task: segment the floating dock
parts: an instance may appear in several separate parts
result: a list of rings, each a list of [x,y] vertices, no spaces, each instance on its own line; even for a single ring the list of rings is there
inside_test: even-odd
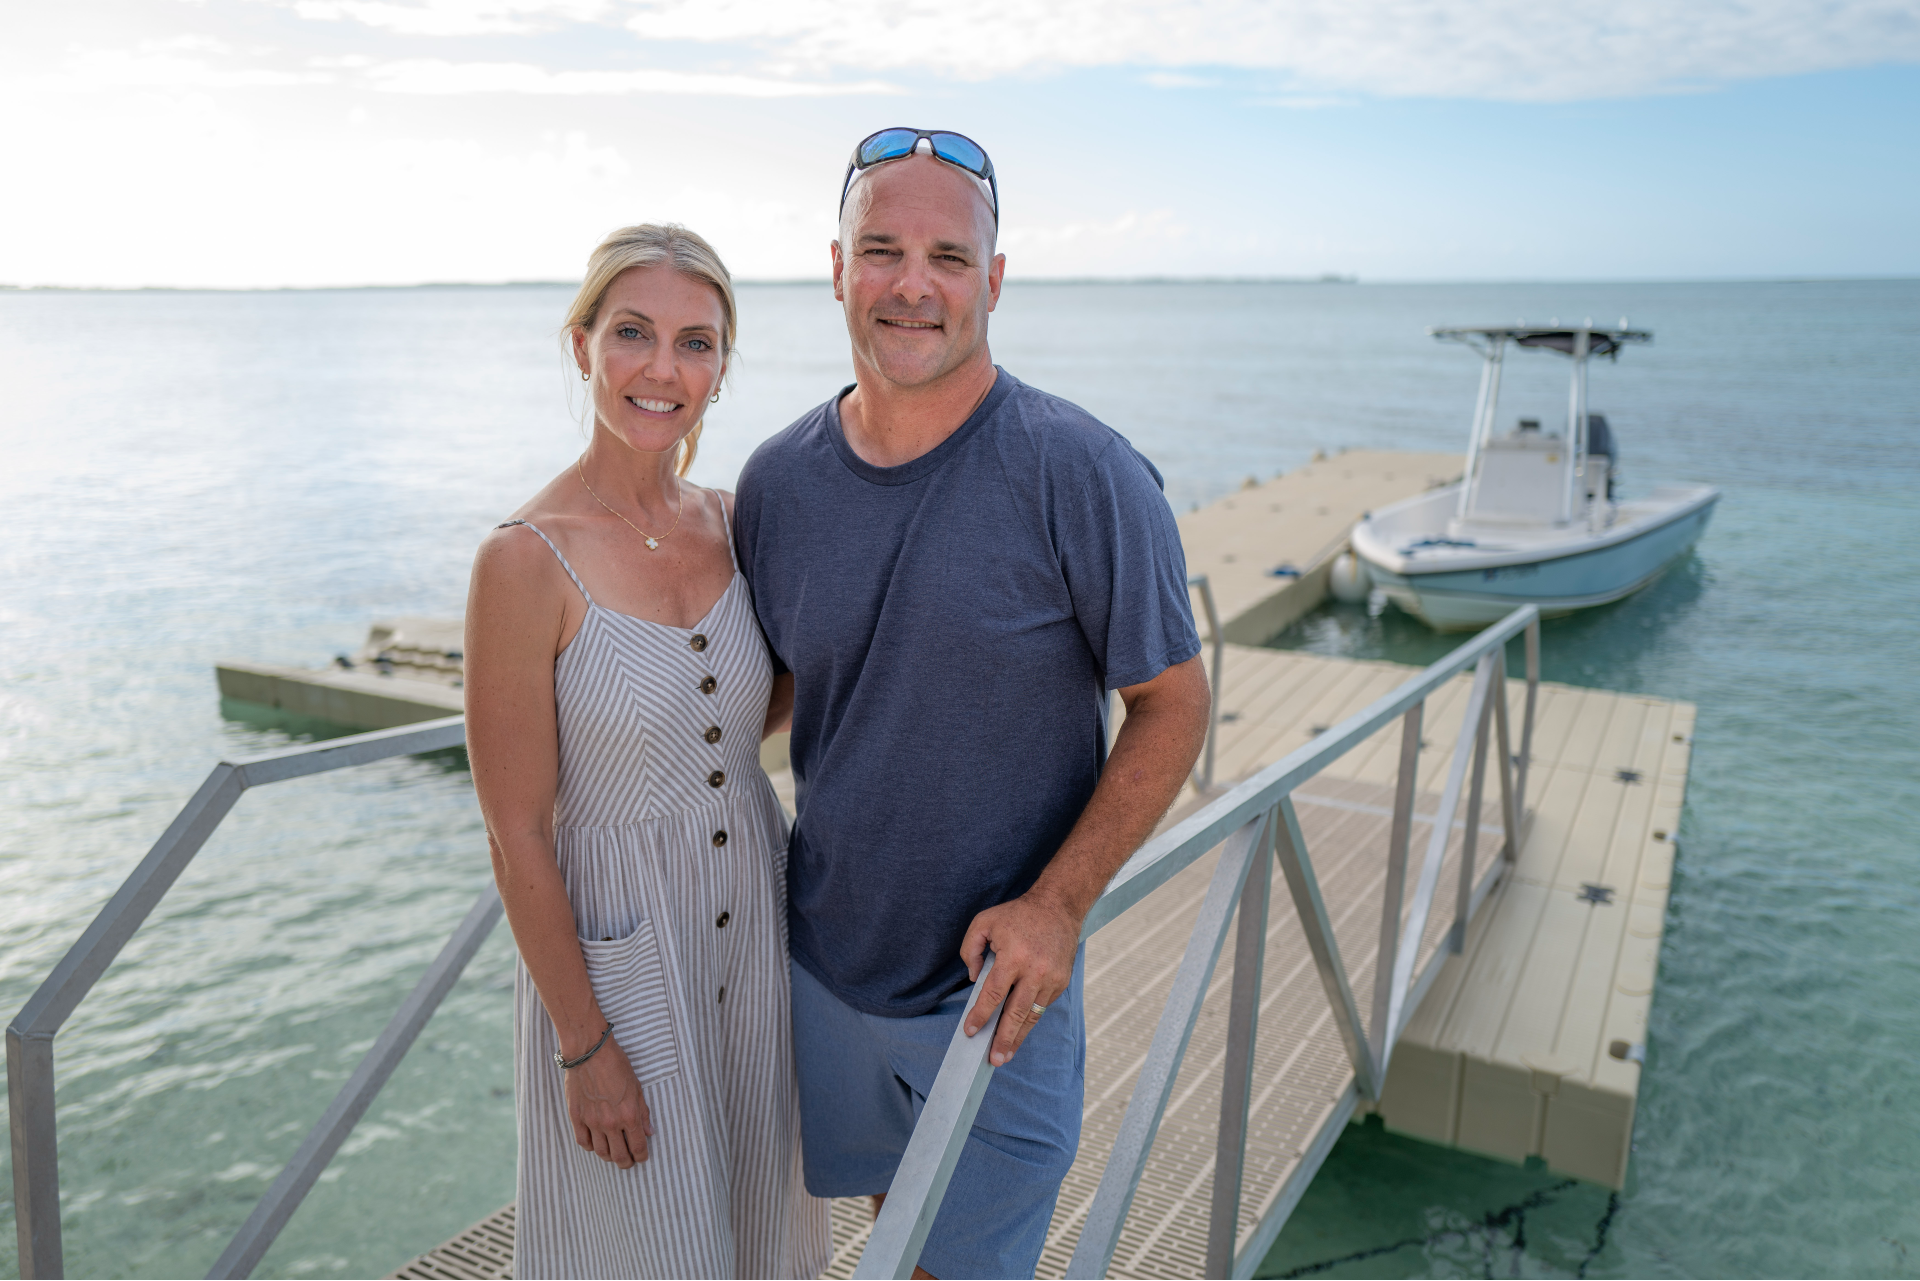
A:
[[[1219,611],[1224,641],[1259,647],[1325,600],[1333,560],[1347,548],[1350,528],[1368,512],[1461,479],[1462,459],[1457,455],[1354,450],[1327,457],[1318,455],[1309,464],[1261,483],[1252,480],[1238,492],[1177,518],[1190,573],[1207,575]]]
[[[291,714],[366,729],[382,729],[463,713],[463,624],[461,619],[400,618],[375,622],[357,654],[338,656],[330,668],[312,669],[225,659],[215,665],[217,684],[223,698]]]
[[[1692,738],[1693,708],[1670,700],[1541,684],[1519,856],[1474,919],[1460,954],[1447,957],[1397,1045],[1380,1099],[1362,1099],[1289,897],[1276,893],[1270,915],[1240,1225],[1242,1251],[1271,1244],[1251,1236],[1263,1221],[1275,1232],[1348,1122],[1373,1111],[1394,1131],[1514,1162],[1537,1155],[1556,1171],[1617,1189],[1626,1176],[1639,1076]],[[1405,681],[1415,669],[1255,647],[1325,598],[1327,571],[1360,513],[1456,478],[1459,460],[1446,456],[1354,452],[1324,459],[1179,517],[1191,571],[1209,575],[1225,644],[1215,776],[1222,785],[1252,775]],[[1039,1274],[1061,1276],[1073,1252],[1213,869],[1211,855],[1174,877],[1132,928],[1099,933],[1088,943],[1088,1076],[1082,1150],[1062,1189]],[[1110,1269],[1113,1276],[1202,1276],[1205,1259],[1231,965],[1216,973]],[[1371,990],[1399,735],[1384,730],[1294,793],[1300,820],[1355,992]],[[395,1273],[396,1277],[509,1276],[514,1208],[509,1206]],[[1463,673],[1427,702],[1412,841],[1420,848],[1430,829],[1471,683]],[[871,1224],[865,1200],[835,1201],[832,1276],[851,1276]],[[790,809],[793,782],[778,740],[762,756]],[[1506,834],[1492,799],[1480,815],[1483,860]],[[1451,911],[1433,913],[1418,964],[1443,949]],[[415,678],[341,671],[406,697]],[[1452,883],[1465,811],[1456,822],[1440,883]],[[1525,685],[1511,681],[1506,693],[1517,724]],[[274,668],[275,679],[297,686],[314,674]],[[1191,793],[1169,822],[1206,801]]]

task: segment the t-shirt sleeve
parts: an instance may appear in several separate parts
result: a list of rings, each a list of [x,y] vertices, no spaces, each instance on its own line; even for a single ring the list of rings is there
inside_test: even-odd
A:
[[[1151,464],[1118,436],[1094,459],[1077,494],[1066,494],[1056,515],[1058,550],[1077,620],[1111,690],[1142,683],[1201,652],[1188,591],[1184,554],[1175,520]]]
[[[748,461],[737,482],[732,533],[738,566],[748,581],[749,591],[754,600],[755,612],[764,637],[768,635],[767,620],[760,616],[760,604],[758,594],[754,592],[757,565],[754,554],[760,532],[762,509],[762,493],[759,481],[756,455]],[[775,677],[789,672],[790,668],[769,640],[767,647]]]

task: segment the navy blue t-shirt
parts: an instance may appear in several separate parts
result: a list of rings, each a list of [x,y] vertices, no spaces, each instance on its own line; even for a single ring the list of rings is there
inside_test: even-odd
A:
[[[791,750],[799,810],[788,859],[792,957],[852,1008],[884,1017],[923,1014],[967,982],[958,949],[975,914],[1026,892],[1051,860],[1091,797],[1104,758],[1104,691],[1144,682],[1199,653],[1180,539],[1156,469],[1121,436],[1072,404],[1030,388],[1004,371],[973,416],[936,449],[899,467],[874,467],[855,455],[841,431],[838,395],[760,446],[739,477],[735,526],[740,558],[778,668],[796,673]]]

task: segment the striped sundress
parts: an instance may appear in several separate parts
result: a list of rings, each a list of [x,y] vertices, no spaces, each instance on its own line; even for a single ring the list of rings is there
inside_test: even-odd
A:
[[[661,625],[600,608],[558,548],[536,528],[587,601],[586,620],[554,665],[560,753],[554,844],[595,995],[637,1074],[653,1121],[650,1158],[624,1171],[575,1143],[556,1064],[557,1037],[523,963],[516,972],[517,1277],[813,1277],[829,1262],[828,1203],[804,1191],[790,1025],[785,879],[787,836],[784,814],[758,759],[772,669],[739,567],[709,614],[691,630]]]

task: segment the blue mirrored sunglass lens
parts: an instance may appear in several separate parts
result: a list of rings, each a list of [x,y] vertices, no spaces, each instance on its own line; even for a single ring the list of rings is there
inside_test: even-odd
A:
[[[970,140],[960,135],[949,133],[934,133],[930,139],[936,154],[941,158],[978,174],[983,174],[987,164],[987,158],[984,152]]]
[[[862,143],[859,152],[860,164],[865,166],[910,155],[917,143],[917,135],[913,130],[903,129],[881,131]]]

